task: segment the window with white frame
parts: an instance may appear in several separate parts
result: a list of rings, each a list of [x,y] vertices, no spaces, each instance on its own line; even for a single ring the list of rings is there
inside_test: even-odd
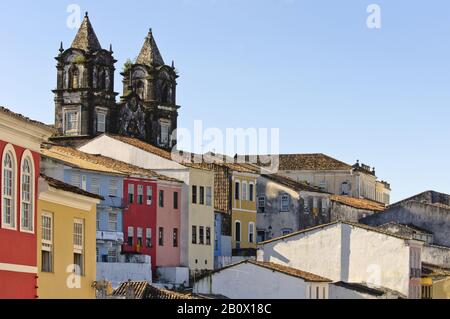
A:
[[[141,206],[144,202],[144,186],[142,185],[138,185],[138,204],[141,204]]]
[[[206,205],[208,206],[212,206],[212,187],[206,187]]]
[[[91,193],[99,195],[101,191],[100,190],[100,179],[97,177],[92,177],[91,180],[91,187],[90,189]]]
[[[161,144],[168,144],[170,136],[169,137],[170,131],[170,123],[165,122],[161,122],[160,124],[161,128],[161,138],[160,140]]]
[[[235,200],[240,200],[240,183],[241,182],[237,181],[235,183]]]
[[[235,241],[238,243],[242,242],[241,241],[241,223],[240,221],[236,221],[235,224]]]
[[[129,246],[133,246],[134,242],[134,227],[130,226],[129,226],[127,230],[127,243]]]
[[[2,226],[13,228],[15,227],[15,179],[15,164],[13,155],[11,151],[7,151],[4,156],[3,163],[3,179],[2,202]]]
[[[248,233],[248,237],[249,243],[254,243],[255,235],[255,224],[252,222],[250,222],[249,225]]]
[[[41,241],[41,272],[53,272],[53,215],[50,213],[42,213],[41,218],[41,234],[42,232]]]
[[[259,196],[258,199],[258,212],[264,213],[266,205],[266,197],[264,196]]]
[[[22,165],[21,174],[21,229],[27,231],[33,231],[33,194],[33,168],[32,163],[29,157],[26,157],[23,161]]]
[[[254,188],[255,188],[253,183],[250,183],[249,186],[249,201],[252,201],[253,203],[254,199],[254,192],[255,192]]]
[[[101,111],[97,111],[97,131],[98,133],[102,133],[106,132],[106,113]]]
[[[147,202],[146,200],[147,205],[152,205],[152,202],[153,190],[152,186],[147,186],[147,196],[146,194],[147,198]]]
[[[80,275],[84,275],[84,221],[80,219],[75,219],[73,226],[73,247],[74,263],[73,261],[74,267],[74,273]]]
[[[281,212],[287,212],[289,209],[289,195],[285,194],[284,194],[282,195],[281,196]]]
[[[108,226],[109,231],[114,232],[118,231],[117,230],[118,219],[118,215],[115,213],[109,213]]]
[[[152,246],[152,230],[151,228],[147,228],[146,231],[146,246],[147,248],[151,248]]]
[[[65,111],[64,114],[64,134],[67,135],[79,135],[79,123],[80,123],[79,119],[80,115],[79,111],[73,110],[69,110],[71,111]]]
[[[244,182],[242,184],[242,200],[248,200],[247,188],[247,184],[248,183]]]
[[[118,193],[118,184],[117,179],[110,179],[109,182],[108,195],[111,197],[117,197]]]
[[[128,184],[128,202],[129,204],[133,204],[134,202],[134,184]]]

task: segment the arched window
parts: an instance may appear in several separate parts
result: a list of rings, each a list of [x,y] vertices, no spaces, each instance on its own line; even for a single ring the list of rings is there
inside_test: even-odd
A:
[[[15,161],[14,150],[12,146],[8,145],[5,149],[2,161],[3,168],[2,187],[2,227],[7,228],[11,228],[15,229],[15,179],[16,165]]]
[[[21,192],[21,227],[20,227],[22,231],[28,231],[32,232],[34,229],[34,212],[33,205],[34,187],[33,189],[34,173],[33,164],[31,154],[24,154],[21,166],[21,186],[20,184]]]
[[[75,89],[79,88],[79,71],[77,66],[76,65],[72,65],[69,70],[69,88],[71,89]]]
[[[240,243],[241,241],[241,223],[240,221],[236,221],[235,224],[235,239],[236,243]]]
[[[248,233],[248,237],[249,243],[254,243],[255,235],[255,224],[254,222],[250,222],[248,226],[249,228]]]

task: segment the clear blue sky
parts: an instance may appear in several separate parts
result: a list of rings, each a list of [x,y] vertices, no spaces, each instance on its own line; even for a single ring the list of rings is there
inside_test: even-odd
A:
[[[174,59],[179,70],[178,104],[182,106],[179,126],[190,128],[196,119],[202,119],[207,127],[279,127],[281,131],[281,151],[285,153],[322,152],[352,164],[358,159],[376,168],[379,177],[392,183],[394,201],[428,189],[450,193],[450,2],[446,0],[421,1],[405,0],[340,0],[229,0],[89,1],[0,1],[0,88],[0,104],[40,121],[52,124],[54,111],[52,90],[56,82],[55,60],[61,39],[68,46],[77,32],[66,27],[67,6],[72,3],[80,5],[82,11],[89,11],[91,20],[102,45],[107,48],[113,42],[118,72],[126,59],[137,55],[148,30],[151,26],[166,63]],[[366,8],[371,2],[381,6],[382,26],[379,30],[366,28]],[[116,90],[121,93],[121,77],[116,72]]]

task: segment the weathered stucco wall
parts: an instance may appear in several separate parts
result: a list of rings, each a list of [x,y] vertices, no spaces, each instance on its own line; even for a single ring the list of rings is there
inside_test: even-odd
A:
[[[307,283],[302,279],[287,275],[247,263],[244,263],[224,270],[204,278],[196,283],[194,287],[194,292],[206,294],[217,294],[225,296],[231,299],[309,299],[309,285],[313,286],[312,292],[316,291],[315,287],[319,286],[320,294],[325,287],[325,299],[328,299],[328,283]],[[320,299],[323,299],[321,294]]]
[[[121,283],[129,281],[127,280],[139,281],[144,280],[152,283],[152,274],[151,267],[150,258],[148,258],[148,263],[97,263],[97,280],[101,280],[106,279],[112,283],[113,287],[117,287]]]
[[[276,241],[266,243],[260,246],[262,250],[258,255],[259,260],[270,261],[317,274],[335,281],[374,283],[374,285],[393,289],[408,296],[409,286],[410,248],[406,244],[405,240],[356,227],[350,225],[337,223]]]
[[[409,201],[390,207],[387,211],[362,219],[361,222],[369,225],[378,226],[390,222],[394,222],[404,224],[411,224],[415,226],[432,232],[434,236],[434,243],[436,244],[450,247],[450,209],[430,204],[417,201]]]
[[[450,248],[448,247],[429,245],[424,245],[423,249],[422,250],[422,261],[428,263],[435,265],[442,266],[440,267],[450,268]]]
[[[335,221],[340,220],[354,222],[359,222],[359,220],[368,216],[370,216],[375,212],[368,210],[358,209],[350,206],[344,205],[340,203],[335,201],[331,201],[331,221]]]

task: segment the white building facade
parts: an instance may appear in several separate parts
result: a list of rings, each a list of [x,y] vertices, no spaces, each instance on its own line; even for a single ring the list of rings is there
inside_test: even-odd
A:
[[[259,244],[258,261],[271,262],[314,273],[337,282],[365,283],[394,290],[412,299],[419,299],[421,287],[421,256],[422,242],[385,233],[377,229],[362,225],[344,222],[335,222],[268,241]]]

